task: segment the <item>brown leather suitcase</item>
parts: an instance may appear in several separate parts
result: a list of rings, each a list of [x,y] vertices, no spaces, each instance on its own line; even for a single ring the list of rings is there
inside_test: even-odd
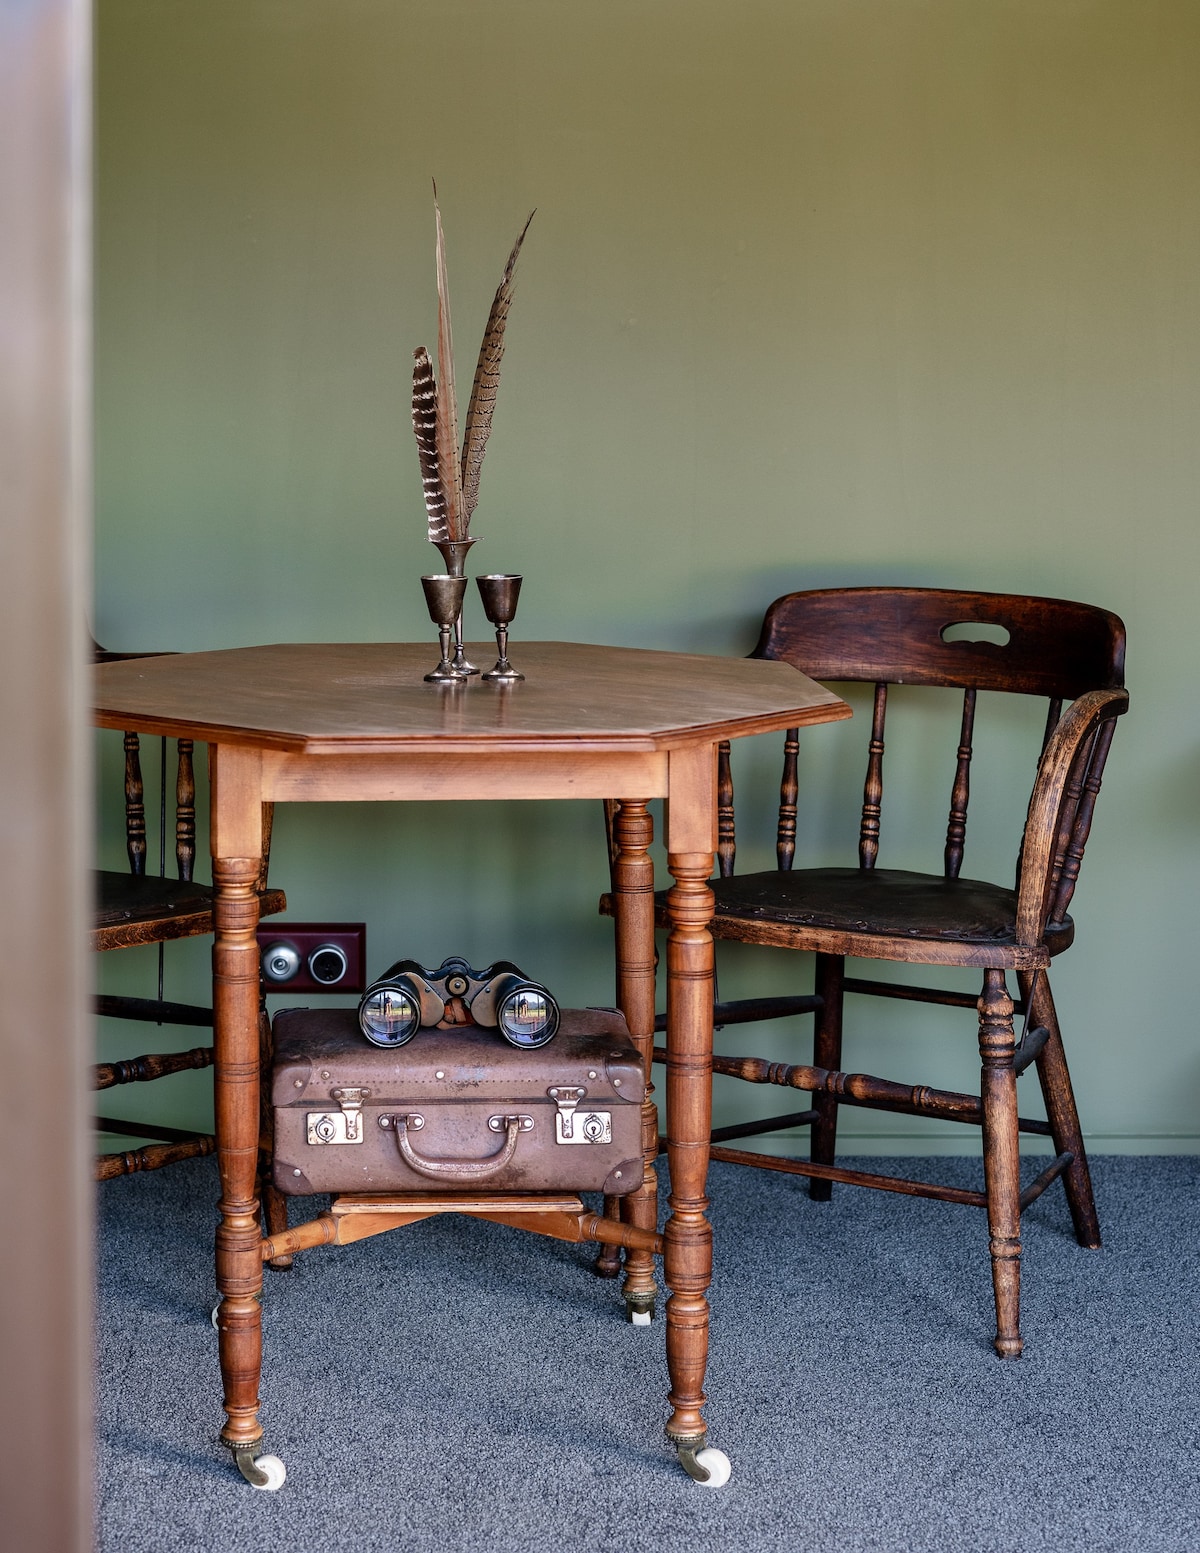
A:
[[[644,1070],[619,1012],[563,1009],[559,1031],[547,1045],[533,1051],[514,1048],[495,1032],[472,1025],[423,1029],[399,1049],[375,1047],[361,1035],[355,1009],[289,1009],[275,1014],[272,1092],[274,1123],[274,1182],[286,1194],[395,1191],[599,1191],[616,1196],[635,1190],[642,1181],[641,1102],[645,1087]]]

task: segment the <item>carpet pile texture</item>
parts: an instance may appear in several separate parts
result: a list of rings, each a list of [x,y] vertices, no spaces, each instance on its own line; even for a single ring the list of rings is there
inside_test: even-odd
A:
[[[211,1160],[109,1183],[100,1189],[98,1352],[98,1546],[102,1553],[171,1553],[405,1549],[405,1553],[507,1553],[531,1549],[762,1553],[1010,1553],[1195,1553],[1200,1541],[1200,1159],[1106,1157],[1092,1162],[1105,1249],[1078,1249],[1058,1186],[1025,1213],[1021,1361],[996,1359],[985,1219],[981,1211],[837,1186],[832,1204],[812,1204],[801,1180],[716,1164],[709,1175],[716,1248],[707,1414],[711,1441],[732,1457],[732,1481],[716,1492],[690,1483],[662,1438],[667,1383],[661,1318],[648,1329],[626,1325],[617,1287],[591,1274],[592,1251],[465,1218],[438,1218],[350,1247],[306,1251],[288,1273],[267,1273],[262,1399],[267,1448],[284,1458],[289,1478],[278,1494],[254,1492],[216,1441],[221,1419],[211,1265],[217,1179]],[[870,1160],[869,1165],[976,1186],[976,1160]],[[293,1223],[325,1203],[296,1203]]]

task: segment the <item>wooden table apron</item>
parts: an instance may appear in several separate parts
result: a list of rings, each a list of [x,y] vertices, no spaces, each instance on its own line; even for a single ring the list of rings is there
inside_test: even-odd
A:
[[[542,799],[618,799],[614,893],[619,1004],[649,1071],[655,1008],[654,884],[648,800],[666,798],[666,845],[673,886],[668,898],[666,1127],[671,1188],[663,1248],[671,1439],[698,1447],[702,1440],[712,1234],[706,1215],[711,1097],[713,959],[711,877],[716,843],[716,751],[720,740],[847,717],[845,703],[785,665],[560,643],[532,643],[521,649],[529,683],[510,698],[479,685],[439,693],[420,683],[430,649],[412,644],[290,644],[140,660],[97,669],[97,721],[101,726],[200,739],[209,743],[216,932],[213,954],[216,1136],[222,1195],[216,1249],[221,1367],[227,1420],[221,1436],[234,1448],[260,1440],[261,1304],[264,1245],[256,1193],[260,1114],[258,904],[263,802]],[[620,1201],[631,1238],[655,1231],[657,1121],[648,1089],[643,1105],[644,1173],[642,1188]],[[652,1251],[626,1248],[625,1295],[649,1303],[655,1290]]]
[[[262,851],[261,808],[263,801],[444,800],[618,798],[618,856],[614,881],[619,1001],[640,1050],[653,1045],[655,971],[652,840],[648,800],[666,797],[668,868],[674,880],[667,954],[667,1051],[666,1108],[671,1215],[665,1230],[666,1342],[672,1412],[666,1431],[676,1440],[702,1439],[712,1241],[705,1194],[711,1102],[713,940],[711,876],[716,843],[716,743],[703,742],[660,752],[601,753],[545,752],[452,755],[310,756],[230,744],[210,747],[211,846],[216,893],[214,967],[216,1137],[222,1193],[216,1255],[217,1284],[221,1293],[220,1354],[228,1421],[221,1434],[231,1445],[261,1439],[258,1389],[261,1367],[262,1234],[255,1188],[259,1119],[257,881]],[[629,1289],[653,1287],[652,1256],[630,1252]],[[651,1214],[645,1228],[653,1229],[654,1195],[643,1191]]]

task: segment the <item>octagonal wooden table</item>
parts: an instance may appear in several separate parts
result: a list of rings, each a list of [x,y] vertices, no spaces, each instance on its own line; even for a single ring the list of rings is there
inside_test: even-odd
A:
[[[521,643],[513,652],[526,681],[515,685],[424,683],[436,653],[429,644],[280,644],[131,660],[95,669],[95,717],[100,726],[207,741],[210,751],[211,839],[216,929],[213,955],[216,1137],[222,1190],[215,1252],[226,1440],[245,1475],[259,1486],[279,1486],[258,1465],[263,1261],[311,1245],[352,1240],[441,1211],[466,1211],[565,1238],[625,1245],[625,1297],[645,1309],[654,1298],[654,1252],[663,1252],[670,1416],[665,1429],[690,1471],[706,1438],[703,1414],[713,1233],[705,1215],[711,1102],[713,940],[711,936],[716,754],[719,741],[848,717],[844,702],[785,663],[560,643]],[[643,1109],[645,1172],[642,1188],[622,1201],[621,1223],[584,1213],[578,1198],[339,1199],[332,1213],[273,1239],[263,1237],[256,1188],[260,1094],[256,883],[262,857],[262,802],[471,799],[618,799],[614,880],[619,1002],[648,1073],[653,1039],[655,977],[651,798],[666,798],[670,928],[667,946],[666,1127],[672,1208],[663,1236],[655,1234],[656,1113],[648,1092]]]

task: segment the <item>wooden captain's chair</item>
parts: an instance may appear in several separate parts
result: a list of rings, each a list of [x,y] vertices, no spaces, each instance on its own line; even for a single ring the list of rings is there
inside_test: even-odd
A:
[[[810,1196],[827,1201],[834,1180],[987,1208],[997,1324],[995,1347],[1000,1356],[1019,1356],[1020,1211],[1061,1176],[1079,1245],[1098,1248],[1100,1236],[1087,1162],[1048,976],[1050,960],[1070,946],[1076,930],[1068,914],[1116,721],[1129,704],[1123,685],[1125,630],[1119,618],[1099,608],[1061,600],[909,588],[860,588],[792,593],[769,606],[753,657],[786,661],[819,681],[859,681],[875,686],[856,867],[795,868],[798,729],[786,734],[774,870],[736,875],[733,793],[728,744],[720,750],[718,776],[719,877],[715,881],[714,937],[815,953],[815,994],[717,1005],[714,1023],[723,1026],[811,1010],[816,1018],[813,1063],[789,1065],[736,1056],[714,1057],[715,1073],[812,1093],[811,1109],[714,1131],[712,1158],[810,1177]],[[963,691],[961,727],[954,762],[942,869],[934,874],[879,867],[886,719],[889,685],[954,688]],[[1047,698],[1048,711],[1032,789],[1012,886],[962,876],[976,707],[981,691]],[[843,1004],[846,993],[975,1009],[982,1071],[980,1095],[956,1093],[842,1071]],[[846,1104],[982,1125],[985,1190],[971,1191],[845,1169],[834,1163],[838,1109]],[[845,958],[976,968],[982,975],[982,995],[845,976]],[[726,1146],[732,1139],[810,1124],[810,1160],[776,1158]],[[1018,1146],[1021,1132],[1051,1137],[1055,1158],[1022,1190]],[[1049,1120],[1023,1119],[1017,1112],[1017,1077],[1032,1064],[1036,1068]],[[1014,1032],[1013,1011],[1024,1017],[1020,1037]],[[1008,641],[958,639],[988,633]]]
[[[101,952],[150,944],[160,947],[157,997],[98,995],[94,1005],[99,1015],[143,1023],[212,1028],[213,1009],[166,1000],[163,996],[164,945],[171,940],[214,934],[213,888],[195,881],[195,793],[192,740],[178,740],[175,792],[175,879],[165,875],[167,740],[162,741],[163,790],[159,816],[161,874],[147,872],[148,850],[139,736],[126,731],[124,788],[126,844],[130,871],[97,871],[93,948]],[[99,1133],[160,1140],[135,1149],[96,1156],[95,1178],[105,1180],[213,1153],[214,1137],[145,1121],[131,1121],[106,1115],[95,1118]],[[147,1054],[95,1067],[94,1086],[97,1090],[156,1080],[179,1072],[210,1067],[214,1058],[211,1044],[182,1052]],[[284,891],[269,888],[266,880],[273,812],[270,804],[263,806],[264,860],[259,882],[260,914],[274,915],[287,909]],[[287,1223],[283,1201],[274,1202],[268,1173],[264,1175],[264,1205],[272,1230]],[[149,655],[109,653],[96,646],[93,660],[99,663]],[[264,1005],[260,1022],[265,1050],[271,1040]],[[270,1144],[264,1128],[264,1151]]]

